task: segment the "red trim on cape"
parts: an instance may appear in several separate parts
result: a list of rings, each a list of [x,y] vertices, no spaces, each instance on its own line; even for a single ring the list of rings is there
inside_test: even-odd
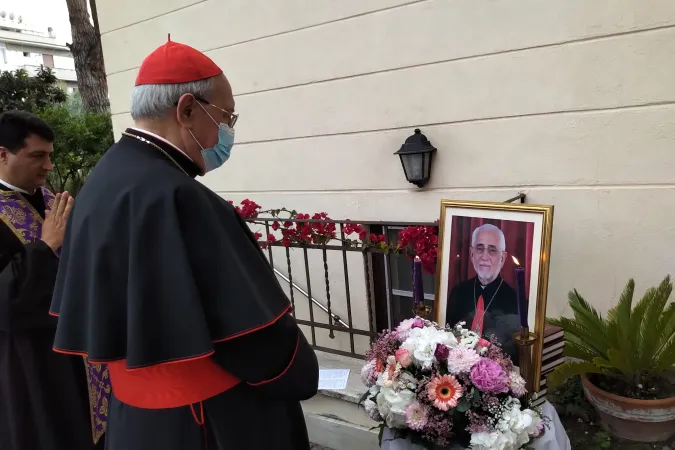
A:
[[[188,361],[183,361],[179,364],[167,364],[132,370],[126,370],[126,360],[115,361],[107,364],[114,394],[121,402],[134,407],[146,409],[165,409],[193,405],[215,396],[230,389],[239,384],[240,380],[227,372],[210,357],[204,357]],[[203,411],[201,421],[197,420],[197,424],[203,424]]]
[[[279,315],[269,322],[265,324],[255,327],[243,331],[230,336],[212,341],[215,343],[224,342],[228,340],[234,339],[251,333],[265,328],[274,324],[282,318],[286,314],[291,311],[291,305],[289,304]]]
[[[253,383],[246,383],[249,385],[254,387],[263,385],[274,381],[284,376],[288,371],[293,364],[299,347],[300,337],[299,333],[303,332],[298,329],[298,335],[294,352],[291,359],[289,363],[283,371],[278,375],[273,378],[259,382]]]
[[[259,326],[251,328],[235,334],[231,336],[213,341],[213,343],[217,343],[222,342],[246,335],[265,328],[274,324],[292,309],[290,303],[280,314],[269,322]],[[52,351],[62,354],[86,357],[91,364],[109,364],[113,362],[122,360],[126,361],[125,359],[109,360],[96,360],[90,359],[87,352],[61,349],[54,346]],[[193,356],[159,363],[144,367],[128,369],[129,370],[138,370],[151,367],[155,367],[168,364],[174,364],[184,362],[188,362],[193,360],[210,356],[215,352],[212,349],[211,351],[202,355]],[[57,313],[50,312],[50,316]]]

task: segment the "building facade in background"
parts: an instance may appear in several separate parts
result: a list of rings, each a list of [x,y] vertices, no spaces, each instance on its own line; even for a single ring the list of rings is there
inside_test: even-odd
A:
[[[48,27],[44,29],[31,23],[29,18],[14,12],[1,10],[0,15],[0,71],[13,71],[19,69],[24,69],[30,74],[36,73],[40,66],[51,68],[63,88],[70,94],[77,88],[77,82],[73,58],[68,48],[60,44],[52,27]]]
[[[129,100],[137,70],[146,55],[170,38],[204,51],[222,67],[233,85],[239,114],[236,143],[229,162],[203,180],[208,186],[234,202],[250,197],[266,209],[284,207],[308,213],[325,211],[334,219],[430,223],[439,217],[441,199],[503,201],[525,191],[528,203],[555,204],[547,314],[551,317],[566,313],[567,292],[574,287],[602,312],[610,309],[628,278],[635,277],[640,292],[674,271],[675,239],[675,3],[671,0],[496,0],[371,0],[367,1],[303,0],[145,0],[97,0],[115,135],[131,124]],[[422,190],[406,182],[396,151],[418,126],[437,149],[430,181]],[[391,280],[393,300],[410,296],[410,262],[394,262],[377,276]],[[329,266],[332,308],[346,321],[342,264],[339,256]],[[365,284],[357,269],[350,271],[351,297],[355,327],[367,319]],[[323,264],[319,255],[311,263],[312,295],[325,304]],[[307,291],[305,272],[299,249],[291,251],[294,282]],[[274,257],[275,266],[286,274],[285,255],[281,249]],[[434,280],[425,280],[425,293],[433,298]]]

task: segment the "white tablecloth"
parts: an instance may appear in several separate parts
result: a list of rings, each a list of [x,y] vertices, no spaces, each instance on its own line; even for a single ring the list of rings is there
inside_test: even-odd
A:
[[[551,420],[543,436],[533,441],[532,448],[536,450],[571,450],[570,441],[555,409],[547,400],[542,406],[542,413]],[[408,440],[398,439],[393,439],[394,435],[393,431],[385,428],[382,441],[382,450],[425,450],[421,447],[413,444]],[[458,446],[452,449],[462,450],[462,448]]]

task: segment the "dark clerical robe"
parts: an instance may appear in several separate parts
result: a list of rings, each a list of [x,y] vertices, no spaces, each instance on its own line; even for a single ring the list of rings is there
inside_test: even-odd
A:
[[[231,450],[300,450],[310,448],[300,401],[316,395],[318,384],[318,364],[314,353],[290,313],[290,303],[247,225],[225,200],[194,179],[200,169],[178,149],[156,136],[129,128],[98,163],[78,196],[66,234],[51,311],[60,316],[54,347],[57,352],[87,355],[91,361],[108,363],[113,392],[106,436],[106,450]]]
[[[0,428],[0,450],[87,450],[95,448],[92,437],[85,361],[80,357],[55,354],[52,350],[56,328],[56,320],[48,314],[58,267],[58,257],[40,238],[46,204],[54,200],[53,195],[45,189],[38,189],[33,195],[21,194],[0,183]]]
[[[512,359],[514,364],[518,365],[517,350],[513,337],[513,333],[518,332],[520,328],[516,291],[499,276],[495,280],[483,287],[477,277],[458,283],[451,291],[448,299],[446,323],[452,325],[462,321],[466,322],[466,327],[470,328],[474,318],[479,297],[483,296],[485,309],[483,335],[487,336],[494,335],[498,338],[504,350]]]

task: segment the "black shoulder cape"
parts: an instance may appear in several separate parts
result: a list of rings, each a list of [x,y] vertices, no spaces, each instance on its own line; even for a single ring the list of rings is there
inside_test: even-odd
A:
[[[126,359],[128,368],[139,368],[206,355],[213,352],[215,342],[235,338],[275,322],[290,309],[289,302],[247,225],[230,204],[193,178],[197,171],[193,163],[166,143],[150,138],[172,157],[174,162],[154,147],[130,137],[123,137],[103,157],[90,176],[76,200],[64,242],[51,311],[59,317],[54,347],[56,351],[86,355],[93,363]]]

